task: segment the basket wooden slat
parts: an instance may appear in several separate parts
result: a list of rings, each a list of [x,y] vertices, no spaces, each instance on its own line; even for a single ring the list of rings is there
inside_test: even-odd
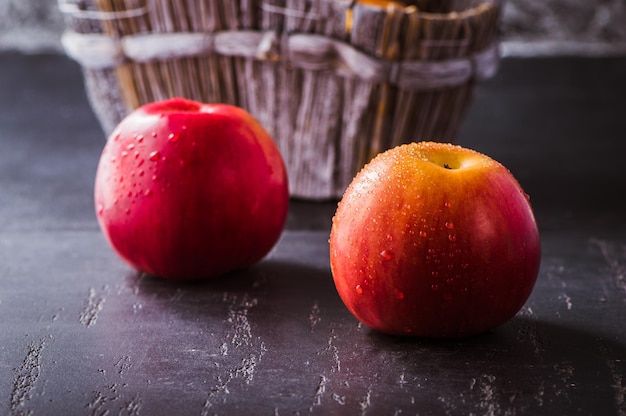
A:
[[[81,63],[91,104],[106,133],[110,133],[126,114],[144,103],[176,96],[181,96],[207,102],[222,102],[241,106],[251,112],[271,133],[285,158],[292,196],[317,199],[339,197],[360,167],[382,150],[413,140],[452,141],[469,105],[476,80],[495,71],[500,2],[470,0],[397,2],[385,8],[354,0],[80,0],[58,0],[67,15],[68,32],[64,39],[69,54]]]

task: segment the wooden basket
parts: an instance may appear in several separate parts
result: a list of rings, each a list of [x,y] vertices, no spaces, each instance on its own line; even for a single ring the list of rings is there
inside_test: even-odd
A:
[[[62,39],[67,54],[81,64],[91,105],[107,135],[134,108],[151,101],[180,96],[206,102],[223,102],[240,106],[251,112],[273,136],[286,162],[292,196],[310,199],[339,198],[358,170],[376,154],[391,147],[414,140],[452,141],[470,103],[474,82],[495,74],[498,62],[497,31],[501,6],[499,1],[454,0],[442,1],[424,0],[397,2],[372,0],[59,0],[60,9],[66,14],[67,29]]]

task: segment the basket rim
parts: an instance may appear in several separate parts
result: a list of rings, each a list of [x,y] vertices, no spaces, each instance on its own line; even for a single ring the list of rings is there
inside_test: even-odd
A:
[[[416,5],[396,6],[392,1],[385,9],[385,7],[361,3],[360,6],[368,9],[385,10],[389,13],[398,11],[407,15],[417,15],[426,20],[461,20],[484,13],[491,7],[499,7],[503,0],[482,0],[476,5],[460,11],[440,12],[434,12],[422,11]],[[62,13],[73,17],[79,19],[99,20],[104,21],[119,20],[140,17],[148,14],[154,2],[150,0],[144,0],[144,4],[141,6],[129,8],[125,10],[111,11],[89,10],[83,9],[75,2],[71,0],[57,0],[58,8]],[[261,1],[260,8],[273,13],[287,15],[299,11],[277,6]],[[353,10],[356,5],[359,4],[358,0],[325,0],[331,2],[351,2],[346,10]],[[302,17],[308,17],[304,13]]]

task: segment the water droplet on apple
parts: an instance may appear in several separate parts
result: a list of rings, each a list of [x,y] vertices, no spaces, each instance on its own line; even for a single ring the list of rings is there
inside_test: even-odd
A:
[[[104,206],[102,204],[98,204],[97,208],[97,212],[98,216],[102,216],[104,212]]]
[[[388,240],[386,241],[392,242],[393,240],[393,236],[391,234],[387,234],[386,239]]]
[[[448,237],[449,241],[452,242],[456,242],[456,238],[457,239],[455,235],[450,234]]]
[[[127,145],[127,149],[129,150],[133,150],[135,148],[135,144],[131,143]]]
[[[437,284],[432,284],[431,286],[431,290],[434,291],[438,291],[440,290],[440,286]]]
[[[121,152],[121,156],[124,157],[126,157],[128,154],[129,153],[125,150]]]
[[[160,152],[158,151],[152,151],[149,155],[149,160],[152,161],[157,161],[160,157]]]
[[[178,141],[180,137],[180,134],[178,133],[170,133],[168,137],[168,141],[174,143]]]
[[[132,190],[131,192],[130,190],[127,194],[128,197],[131,198],[132,198],[133,194]]]
[[[362,294],[363,292],[363,287],[362,289],[361,285],[356,285],[355,289],[358,294]]]
[[[144,136],[142,135],[138,135],[136,139],[138,143],[139,143],[143,142]]]
[[[151,134],[152,137],[155,138],[157,137],[157,132],[155,131],[154,130]]]
[[[129,208],[125,210],[126,215],[130,215],[131,213],[131,212],[130,208]]]
[[[112,140],[117,141],[120,139],[121,135],[122,134],[118,133],[114,136],[114,139]]]
[[[431,274],[433,277],[437,277],[439,276],[439,272],[437,271],[432,271]]]
[[[398,289],[396,288],[394,288],[394,292],[395,296],[398,300],[403,300],[405,297],[404,293]]]
[[[421,230],[419,233],[420,236],[424,238],[426,238],[428,235],[426,231]]]
[[[448,229],[454,229],[454,223],[449,221],[445,223],[445,227]]]
[[[444,207],[449,208],[451,207],[451,203],[449,202],[445,202],[444,205]]]
[[[151,197],[153,195],[153,191],[151,189],[147,189],[146,191],[145,189],[144,196],[149,197]]]
[[[138,172],[138,176],[143,177],[145,173],[144,170],[139,170]]]
[[[383,250],[380,254],[384,261],[389,261],[393,259],[395,255],[394,254],[392,250]]]

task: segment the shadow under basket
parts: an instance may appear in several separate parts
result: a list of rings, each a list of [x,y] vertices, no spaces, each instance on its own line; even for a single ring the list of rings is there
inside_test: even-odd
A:
[[[251,112],[272,135],[287,164],[291,196],[309,199],[339,198],[360,168],[379,152],[415,140],[453,141],[469,104],[475,82],[492,76],[498,68],[497,32],[501,8],[499,1],[279,0],[59,0],[59,7],[65,14],[66,30],[62,40],[67,54],[81,64],[89,101],[107,136],[131,110],[145,103],[175,97],[237,105]]]

